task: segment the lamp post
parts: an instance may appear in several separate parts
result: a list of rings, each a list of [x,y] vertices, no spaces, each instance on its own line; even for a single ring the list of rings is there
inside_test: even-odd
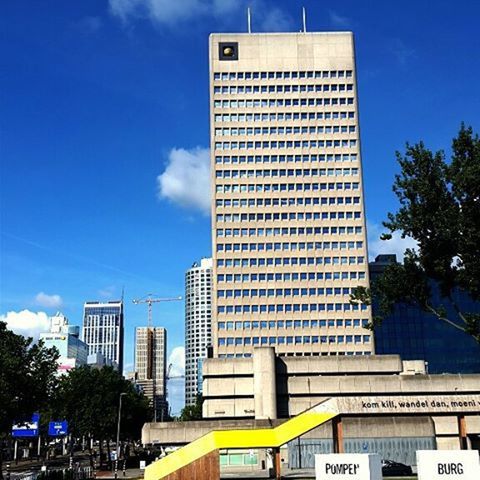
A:
[[[118,463],[120,451],[119,445],[120,437],[121,412],[122,402],[122,397],[126,395],[126,393],[120,393],[119,400],[118,420],[117,427],[116,449],[115,467],[115,471],[114,478],[117,479],[118,477]]]

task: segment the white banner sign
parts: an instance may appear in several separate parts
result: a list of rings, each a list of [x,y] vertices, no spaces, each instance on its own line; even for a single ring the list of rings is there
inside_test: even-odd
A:
[[[315,466],[316,480],[382,480],[382,473],[380,456],[377,454],[317,454],[315,457]]]
[[[341,397],[336,399],[338,411],[344,414],[405,414],[464,413],[478,413],[480,410],[480,395],[416,395],[413,393],[410,395],[386,396],[369,396]]]
[[[440,479],[449,480],[480,480],[480,460],[478,451],[474,450],[422,450],[417,452],[417,458],[418,480],[436,480]]]

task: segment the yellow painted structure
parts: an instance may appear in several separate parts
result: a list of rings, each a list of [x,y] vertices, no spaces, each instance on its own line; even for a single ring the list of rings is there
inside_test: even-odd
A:
[[[214,430],[146,467],[144,480],[159,480],[215,450],[220,449],[268,448],[279,447],[339,415],[336,403],[329,399],[296,416],[275,428],[232,430]]]

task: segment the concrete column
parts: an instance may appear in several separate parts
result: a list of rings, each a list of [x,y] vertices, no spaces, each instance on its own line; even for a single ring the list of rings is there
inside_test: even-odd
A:
[[[465,416],[460,414],[457,418],[458,427],[459,433],[459,438],[460,448],[463,450],[467,450],[469,449],[468,444],[468,440],[466,424]]]
[[[255,347],[253,354],[254,388],[255,418],[260,419],[277,419],[276,377],[275,364],[275,352],[273,347]]]
[[[332,419],[333,438],[334,448],[334,453],[344,453],[344,448],[343,429],[342,418],[343,417],[339,416]]]
[[[274,470],[274,478],[277,480],[281,480],[281,461],[280,448],[276,446],[273,450],[274,460],[273,458]]]

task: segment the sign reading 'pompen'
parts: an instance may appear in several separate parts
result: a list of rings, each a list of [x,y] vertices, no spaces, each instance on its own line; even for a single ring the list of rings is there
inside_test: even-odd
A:
[[[315,466],[316,480],[382,480],[382,473],[380,456],[377,454],[319,454],[315,456]]]

